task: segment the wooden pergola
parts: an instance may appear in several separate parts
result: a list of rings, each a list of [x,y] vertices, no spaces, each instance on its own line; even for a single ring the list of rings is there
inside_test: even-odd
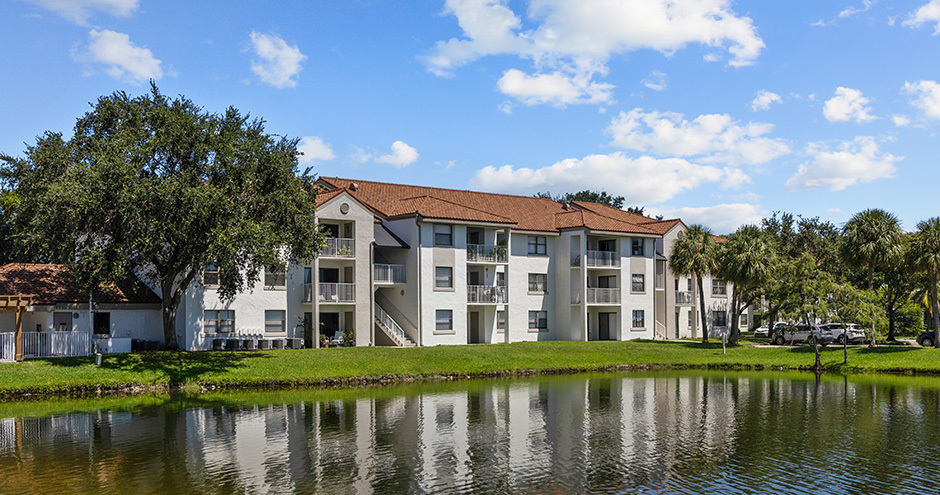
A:
[[[23,361],[23,336],[22,332],[23,314],[29,306],[32,306],[33,295],[0,295],[0,313],[12,313],[16,316],[14,317],[15,335],[15,361]]]

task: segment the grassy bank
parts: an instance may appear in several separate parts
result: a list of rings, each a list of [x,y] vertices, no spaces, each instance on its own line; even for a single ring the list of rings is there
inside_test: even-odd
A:
[[[174,353],[168,352],[104,356],[104,365],[96,368],[92,357],[39,360],[0,365],[0,396],[11,396],[118,391],[158,390],[163,388],[246,387],[355,384],[443,377],[466,377],[609,369],[619,367],[645,367],[723,369],[806,369],[813,365],[813,351],[808,347],[787,348],[743,346],[731,347],[723,355],[720,343],[706,345],[696,342],[629,341],[625,342],[548,342],[416,348],[348,348],[287,351]],[[849,366],[842,366],[842,349],[833,347],[822,349],[822,363],[829,371],[940,374],[940,351],[901,346],[849,348]]]

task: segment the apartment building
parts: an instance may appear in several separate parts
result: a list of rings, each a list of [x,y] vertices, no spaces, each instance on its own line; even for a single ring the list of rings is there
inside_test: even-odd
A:
[[[218,275],[208,266],[202,281],[193,283],[180,310],[179,334],[186,349],[209,349],[214,338],[233,333],[304,339],[309,346],[341,341],[359,346],[424,346],[554,340],[621,340],[702,336],[695,316],[698,293],[688,288],[687,279],[671,274],[666,257],[673,242],[686,227],[680,220],[658,220],[595,203],[575,202],[563,205],[549,199],[325,177],[321,177],[316,217],[327,237],[319,257],[284,273],[268,273],[253,289],[223,303],[211,285]],[[729,288],[722,281],[707,279],[716,289],[704,295],[711,318],[708,331],[715,336],[727,326]]]

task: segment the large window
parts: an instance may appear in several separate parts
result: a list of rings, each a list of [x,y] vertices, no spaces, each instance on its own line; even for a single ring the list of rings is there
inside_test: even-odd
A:
[[[220,272],[218,267],[214,264],[208,264],[205,268],[203,274],[203,285],[210,287],[216,287],[219,285],[220,277]]]
[[[283,310],[265,310],[265,333],[282,333],[286,331],[286,312]]]
[[[265,289],[286,289],[286,279],[284,271],[278,271],[269,267],[265,269],[264,284]]]
[[[94,315],[94,326],[93,330],[95,335],[110,335],[110,313],[104,312],[95,312]]]
[[[713,311],[712,313],[713,327],[727,327],[727,315],[726,311]]]
[[[645,292],[645,274],[632,274],[632,281],[631,292]]]
[[[435,288],[454,288],[453,279],[453,267],[435,267]]]
[[[643,239],[635,238],[631,240],[631,256],[644,256]]]
[[[723,296],[727,296],[727,282],[722,280],[712,279],[712,295]]]
[[[441,332],[448,332],[453,330],[453,310],[436,310],[436,325],[435,330]]]
[[[506,311],[497,311],[497,333],[504,333],[506,328]]]
[[[645,328],[645,310],[633,310],[632,315],[632,328]]]
[[[528,292],[547,292],[547,274],[530,273],[528,276]]]
[[[204,313],[204,333],[229,333],[234,331],[235,327],[234,325],[235,317],[233,310],[206,310]]]
[[[547,331],[548,327],[547,320],[547,311],[528,311],[528,328],[532,331]]]
[[[547,238],[543,236],[528,236],[528,254],[541,255],[547,254]]]
[[[434,224],[434,246],[453,246],[453,225]]]

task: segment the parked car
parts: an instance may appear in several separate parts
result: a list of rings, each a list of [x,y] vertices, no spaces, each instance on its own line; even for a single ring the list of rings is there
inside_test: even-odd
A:
[[[772,339],[772,342],[777,345],[783,345],[787,343],[809,343],[811,338],[815,337],[817,344],[825,346],[833,342],[832,332],[821,325],[812,325],[812,327],[805,325],[797,325],[793,326],[784,326],[779,328],[775,328]]]
[[[839,323],[830,323],[825,325],[831,332],[834,339],[838,344],[842,345],[846,343],[853,344],[864,343],[866,340],[866,336],[865,331],[856,324],[852,323],[845,324]]]
[[[755,329],[753,337],[763,337],[765,338],[770,336],[769,323],[765,323]],[[784,322],[777,322],[774,327],[776,329],[784,326],[787,324]]]
[[[934,331],[928,331],[921,334],[916,338],[916,342],[920,345],[924,347],[934,347]]]

